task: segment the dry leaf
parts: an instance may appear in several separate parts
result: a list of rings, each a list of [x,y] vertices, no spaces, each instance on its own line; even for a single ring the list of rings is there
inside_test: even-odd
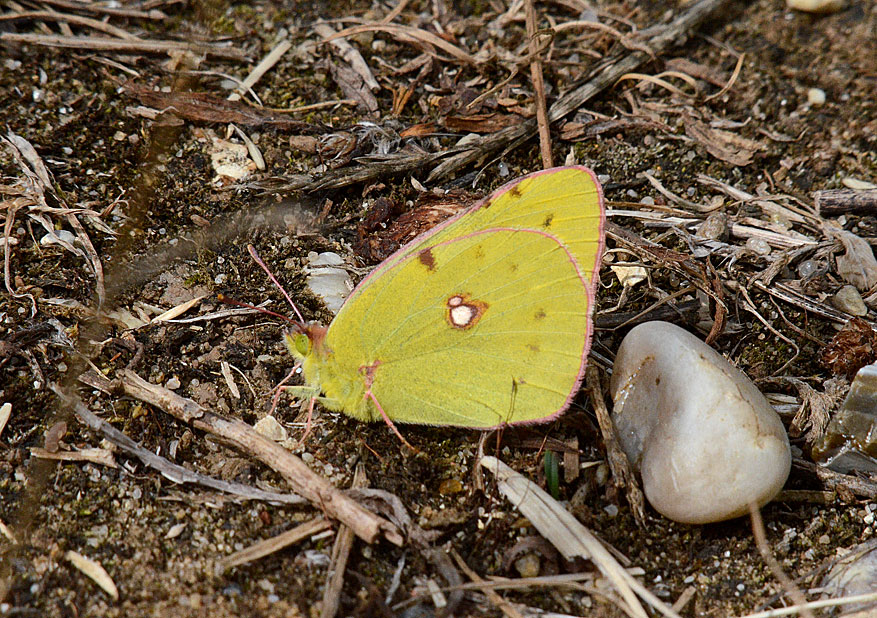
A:
[[[824,382],[824,392],[819,392],[801,380],[794,378],[785,378],[789,382],[795,386],[802,401],[801,407],[792,420],[789,433],[793,437],[798,437],[807,429],[805,440],[809,445],[813,443],[824,435],[830,419],[832,411],[837,409],[838,405],[845,395],[847,390],[847,383],[841,378],[833,378]]]
[[[869,243],[854,233],[843,230],[827,229],[827,233],[837,239],[843,244],[845,251],[844,255],[837,257],[836,261],[839,274],[843,280],[854,285],[859,290],[865,292],[877,285],[877,262]]]
[[[708,153],[717,158],[737,166],[745,166],[752,162],[754,153],[761,148],[761,143],[721,129],[712,129],[707,125],[690,117],[684,117],[685,133],[704,147]]]
[[[192,121],[224,123],[232,123],[249,127],[270,126],[280,130],[292,131],[300,133],[307,131],[316,132],[317,126],[291,119],[287,115],[265,108],[254,107],[240,101],[234,102],[205,93],[185,92],[176,92],[164,93],[130,83],[125,86],[126,93],[136,98],[145,105],[161,110],[171,112],[177,116]]]
[[[863,367],[877,361],[877,334],[864,319],[856,317],[848,321],[844,326],[820,352],[820,363],[835,375],[844,375],[850,380]]]
[[[334,81],[338,84],[345,98],[356,100],[359,107],[360,107],[370,114],[376,114],[379,110],[379,105],[376,98],[358,73],[352,69],[345,66],[339,66],[325,58],[325,67],[327,65]]]
[[[385,229],[380,225],[396,214],[402,205],[383,198],[376,200],[357,232],[358,239],[353,248],[356,254],[366,260],[377,263],[385,259],[401,246],[441,222],[471,206],[475,199],[470,193],[456,190],[439,197],[431,193],[421,193],[412,209],[402,215]]]

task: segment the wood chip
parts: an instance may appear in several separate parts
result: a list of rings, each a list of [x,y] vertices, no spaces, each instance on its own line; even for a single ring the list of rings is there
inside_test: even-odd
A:
[[[222,361],[220,365],[221,372],[225,380],[230,392],[235,399],[240,399],[240,392],[231,373],[230,366],[227,361]]]
[[[114,459],[113,453],[107,449],[97,448],[93,448],[83,449],[79,451],[64,451],[52,452],[46,449],[37,447],[33,447],[29,450],[32,456],[43,459],[80,462],[88,462],[107,466],[113,468],[117,468],[118,466]]]
[[[103,590],[115,600],[118,600],[119,596],[118,590],[112,579],[103,567],[99,563],[88,558],[77,552],[70,550],[64,554],[65,559],[69,561],[72,565],[91,579]]]
[[[234,553],[222,559],[217,562],[217,572],[222,573],[233,567],[248,563],[271,554],[321,531],[329,529],[332,524],[322,516],[313,519],[294,528],[268,539],[256,543],[240,551]]]
[[[207,296],[205,295],[201,295],[176,306],[153,318],[150,323],[154,324],[177,318],[199,303]]]
[[[4,402],[0,408],[0,435],[1,435],[8,421],[11,416],[12,408],[12,404],[8,402]]]

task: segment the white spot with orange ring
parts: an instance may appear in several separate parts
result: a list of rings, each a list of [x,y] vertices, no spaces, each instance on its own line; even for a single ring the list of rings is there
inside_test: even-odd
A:
[[[469,325],[477,313],[474,308],[470,306],[461,304],[456,306],[451,306],[450,313],[451,322],[457,327],[464,328]]]

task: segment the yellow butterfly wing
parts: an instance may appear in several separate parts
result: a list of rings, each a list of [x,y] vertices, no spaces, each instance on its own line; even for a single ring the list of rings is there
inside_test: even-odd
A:
[[[589,291],[582,273],[568,249],[556,238],[542,231],[493,227],[429,246],[406,256],[360,291],[354,304],[330,326],[326,342],[343,374],[359,376],[392,421],[482,428],[544,420],[564,410],[578,389],[589,344]],[[375,408],[371,418],[381,418]]]
[[[495,227],[502,227],[543,230],[558,238],[569,250],[578,264],[584,269],[586,278],[591,285],[598,267],[597,260],[603,252],[605,219],[602,190],[593,171],[583,166],[568,166],[536,172],[516,179],[499,188],[488,197],[411,241],[379,265],[370,277],[376,276],[410,254],[429,244],[434,244],[474,231]],[[348,300],[353,300],[358,293],[357,288]]]
[[[592,172],[580,166],[540,171],[507,184],[484,201],[412,241],[378,266],[353,292],[328,329],[309,326],[301,331],[306,341],[290,340],[290,348],[302,361],[306,382],[325,393],[324,405],[362,420],[381,419],[370,394],[393,421],[486,428],[504,424],[543,421],[565,410],[582,379],[592,328],[590,319],[599,257],[602,253],[604,216],[601,190]]]

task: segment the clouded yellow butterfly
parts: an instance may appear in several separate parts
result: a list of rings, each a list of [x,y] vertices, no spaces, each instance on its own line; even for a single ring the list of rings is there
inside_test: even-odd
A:
[[[286,339],[292,354],[301,362],[307,386],[325,407],[364,420],[458,426],[485,429],[503,425],[548,421],[569,407],[582,381],[593,328],[591,318],[599,261],[604,245],[603,192],[592,171],[583,167],[564,167],[531,174],[509,183],[478,204],[411,241],[382,263],[356,287],[328,328],[313,324],[300,324]]]

